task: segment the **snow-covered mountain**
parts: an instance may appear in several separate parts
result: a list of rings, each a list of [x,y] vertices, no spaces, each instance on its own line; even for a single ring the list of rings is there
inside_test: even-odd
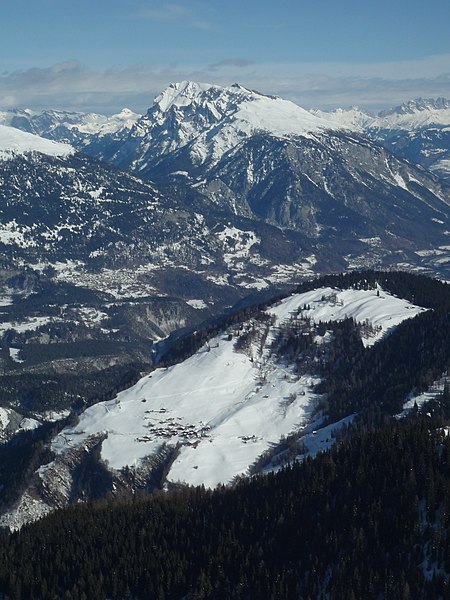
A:
[[[0,133],[5,132],[2,154],[9,159],[0,162],[0,196],[4,199],[0,207],[0,246],[4,259],[12,271],[22,265],[41,270],[49,266],[57,270],[59,280],[86,286],[122,297],[153,294],[177,296],[189,301],[229,303],[252,289],[262,288],[310,273],[315,260],[311,244],[301,232],[282,232],[278,228],[221,212],[214,209],[202,212],[181,202],[175,195],[160,190],[153,185],[79,153],[74,153],[71,147],[3,126]]]
[[[192,165],[216,164],[226,153],[251,136],[263,132],[279,137],[294,135],[307,136],[312,133],[336,126],[325,119],[315,117],[295,104],[276,97],[269,97],[236,84],[228,88],[212,85],[185,81],[170,86],[156,98],[153,105],[131,130],[129,138],[110,159],[115,163],[141,174],[148,172],[151,166],[157,164],[164,158],[187,147]]]
[[[303,233],[312,243],[335,248],[335,256],[345,257],[346,265],[335,264],[334,269],[378,262],[380,253],[390,255],[393,262],[411,265],[410,251],[446,253],[450,190],[448,186],[422,169],[398,158],[365,136],[351,130],[348,123],[337,123],[323,115],[312,115],[295,105],[279,98],[265,96],[237,85],[226,88],[189,82],[171,85],[155,100],[154,104],[129,132],[128,138],[106,144],[106,155],[97,147],[99,154],[119,166],[159,182],[204,214],[214,209],[270,224],[283,229]]]
[[[0,521],[2,525],[15,528],[58,507],[125,488],[145,488],[173,483],[215,486],[252,471],[277,469],[290,456],[285,456],[286,446],[281,445],[289,435],[299,455],[313,455],[332,446],[336,432],[352,420],[352,413],[334,423],[325,423],[315,386],[319,383],[317,362],[331,360],[334,334],[329,325],[322,331],[320,324],[353,319],[360,324],[360,334],[366,347],[379,343],[400,323],[421,313],[425,310],[381,289],[341,289],[319,286],[311,291],[291,295],[253,316],[228,326],[208,341],[189,358],[171,367],[157,369],[111,399],[91,406],[49,440],[52,457],[40,465],[14,509],[7,512]],[[293,330],[309,342],[301,366],[289,360],[285,342]]]
[[[128,129],[122,128],[111,133],[88,135],[82,143],[83,151],[101,158],[157,184],[171,202],[176,198],[180,209],[200,215],[210,223],[220,222],[215,244],[224,244],[221,262],[228,270],[216,277],[216,283],[223,277],[261,287],[269,285],[274,279],[262,267],[267,259],[273,266],[278,248],[278,262],[289,269],[293,265],[301,265],[300,272],[313,270],[320,272],[367,266],[398,265],[409,268],[424,267],[445,276],[448,239],[450,186],[423,169],[397,157],[356,130],[349,115],[339,123],[323,115],[314,115],[285,100],[260,94],[237,85],[225,88],[214,85],[183,82],[170,86],[156,98],[152,107]],[[217,252],[208,251],[195,266],[197,272],[205,265],[217,260]],[[434,111],[447,110],[443,101]],[[420,105],[416,112],[431,110]],[[248,258],[244,267],[239,255]],[[179,256],[187,254],[179,249],[174,253]],[[411,114],[404,108],[399,113]],[[369,116],[359,116],[361,122]]]
[[[313,131],[342,129],[357,132],[381,143],[398,156],[419,164],[448,179],[450,159],[450,101],[444,98],[411,100],[399,106],[376,113],[370,113],[356,108],[326,112],[318,110],[305,111],[296,105],[278,98],[261,95],[236,84],[228,88],[186,81],[171,85],[156,98],[154,104],[143,117],[125,108],[117,115],[108,116],[61,111],[45,111],[41,113],[17,109],[0,113],[0,124],[10,125],[52,139],[69,142],[94,156],[110,160],[123,167],[134,169],[142,173],[153,167],[154,158],[158,155],[175,152],[201,135],[191,149],[193,162],[197,163],[212,158],[217,158],[244,137],[259,131],[271,132],[275,135],[305,134]],[[229,120],[223,132],[216,138],[213,127],[225,119]],[[176,127],[179,120],[184,122],[182,128]]]
[[[404,103],[394,108],[384,110],[374,114],[355,107],[348,109],[339,108],[331,111],[310,110],[311,114],[321,118],[327,119],[341,126],[360,132],[377,129],[382,130],[396,130],[400,129],[412,131],[431,126],[450,126],[450,101],[444,98],[432,99],[423,99],[419,98]]]
[[[373,114],[354,108],[347,110],[338,109],[332,112],[312,111],[314,115],[334,121],[336,124],[364,134],[379,142],[398,156],[422,165],[443,178],[450,179],[450,100],[443,98],[436,99],[422,99],[412,100],[394,108]]]
[[[419,98],[415,100],[411,100],[391,109],[380,111],[378,115],[378,119],[385,119],[385,122],[389,124],[392,129],[399,125],[406,129],[417,129],[425,126],[434,125],[448,125],[450,121],[450,100],[441,97],[436,99],[429,98],[427,99]]]

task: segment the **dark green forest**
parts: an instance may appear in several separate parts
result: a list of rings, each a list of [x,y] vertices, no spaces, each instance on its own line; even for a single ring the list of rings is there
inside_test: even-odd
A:
[[[0,541],[0,589],[11,599],[40,598],[91,599],[122,598],[190,600],[211,599],[370,599],[450,598],[448,575],[450,571],[450,441],[441,418],[416,415],[408,420],[387,422],[372,431],[361,425],[338,448],[302,463],[296,463],[279,472],[239,482],[234,488],[220,488],[213,492],[200,488],[105,500],[92,505],[81,505],[56,513]]]

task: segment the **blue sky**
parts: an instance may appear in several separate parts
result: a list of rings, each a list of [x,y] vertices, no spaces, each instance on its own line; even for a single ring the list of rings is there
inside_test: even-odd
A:
[[[289,0],[230,0],[226,2],[199,0],[165,2],[117,0],[17,0],[13,2],[0,0],[0,109],[18,105],[36,108],[55,107],[112,112],[124,105],[142,112],[150,104],[154,95],[172,81],[183,79],[197,79],[225,85],[236,81],[268,93],[277,93],[306,106],[358,105],[372,108],[386,106],[417,96],[450,95],[450,0],[437,0],[429,6],[416,0],[380,0],[376,2],[316,0],[309,2]]]

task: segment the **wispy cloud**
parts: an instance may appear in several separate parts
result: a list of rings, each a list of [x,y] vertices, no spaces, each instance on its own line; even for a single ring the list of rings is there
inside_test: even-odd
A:
[[[360,65],[323,63],[255,63],[244,58],[227,58],[214,64],[185,66],[167,66],[155,64],[136,65],[99,71],[91,69],[74,60],[63,62],[44,68],[36,68],[0,74],[0,110],[15,107],[27,107],[37,110],[52,108],[112,113],[125,106],[142,113],[152,104],[153,98],[172,82],[188,79],[225,85],[237,82],[245,86],[270,94],[277,94],[298,103],[302,106],[327,108],[356,105],[371,109],[393,106],[411,98],[424,97],[450,96],[450,55],[442,55],[416,61]]]
[[[183,5],[175,3],[167,3],[141,7],[136,13],[135,18],[161,22],[177,22],[182,21],[184,24],[194,28],[208,30],[212,29],[212,24],[207,20],[198,16],[194,10]]]
[[[254,62],[243,58],[229,58],[209,65],[204,68],[210,71],[215,71],[223,69],[225,67],[235,67],[240,68],[247,67],[251,65],[256,64]]]

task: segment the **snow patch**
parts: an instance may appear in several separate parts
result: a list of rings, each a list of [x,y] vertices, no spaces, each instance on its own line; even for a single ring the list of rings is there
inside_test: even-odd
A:
[[[336,434],[353,421],[356,415],[351,415],[337,422],[324,427],[318,428],[305,435],[302,440],[306,448],[306,456],[315,457],[318,453],[328,451],[336,442]]]
[[[21,363],[25,362],[23,360],[19,358],[20,350],[19,348],[14,348],[10,347],[9,350],[10,356],[14,362]]]
[[[199,299],[193,299],[191,300],[187,300],[186,303],[190,306],[196,309],[201,310],[209,307],[207,305],[203,300]]]
[[[250,249],[261,241],[260,240],[253,231],[243,231],[235,227],[225,227],[225,229],[217,234],[218,239],[221,241],[223,248],[223,258],[228,268],[232,268],[236,270],[241,270],[243,267],[243,261],[249,258]]]
[[[33,522],[46,515],[52,511],[53,509],[42,501],[32,497],[28,492],[25,492],[21,498],[18,506],[11,511],[4,514],[0,517],[0,526],[8,528],[12,531],[17,531],[26,523]]]
[[[1,334],[10,329],[13,329],[19,333],[35,330],[42,326],[60,319],[56,319],[53,317],[31,317],[26,320],[19,322],[11,321],[13,322],[0,323],[0,334]]]

